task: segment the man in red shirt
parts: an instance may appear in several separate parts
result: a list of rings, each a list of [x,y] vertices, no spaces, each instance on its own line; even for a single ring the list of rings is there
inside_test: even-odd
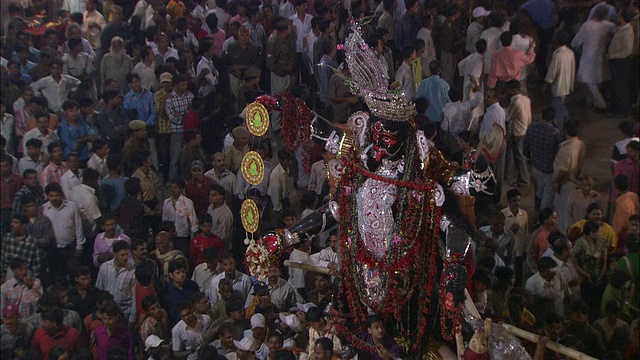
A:
[[[24,184],[22,176],[11,173],[14,165],[14,159],[7,154],[2,154],[0,158],[0,193],[0,236],[10,231],[9,225],[11,221],[11,216],[13,201],[17,192],[22,188]]]
[[[41,327],[36,330],[32,342],[32,348],[40,352],[43,360],[48,359],[49,352],[56,346],[61,346],[70,353],[74,353],[79,350],[80,342],[80,336],[78,331],[63,324],[63,320],[64,316],[62,310],[58,308],[51,308],[42,313],[42,318]]]
[[[534,51],[535,43],[531,40],[526,54],[511,47],[512,41],[512,34],[508,32],[501,33],[500,40],[503,48],[494,52],[491,59],[491,66],[487,82],[489,88],[495,88],[498,81],[506,83],[511,80],[520,80],[521,72],[521,67],[531,64],[535,59],[536,55]]]
[[[217,254],[221,254],[224,250],[224,243],[219,237],[211,233],[213,220],[210,214],[207,213],[199,217],[199,225],[200,233],[191,240],[190,249],[190,261],[193,268],[206,261],[205,250],[209,248],[214,248],[217,250]]]

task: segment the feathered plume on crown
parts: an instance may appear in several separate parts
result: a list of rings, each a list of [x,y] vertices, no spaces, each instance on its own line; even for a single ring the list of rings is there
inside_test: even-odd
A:
[[[416,114],[414,105],[406,102],[401,91],[389,89],[389,78],[386,63],[378,58],[372,49],[366,43],[362,37],[360,26],[364,21],[351,24],[352,32],[347,38],[343,47],[346,54],[346,59],[351,75],[350,79],[337,71],[349,87],[352,94],[362,97],[373,115],[383,119],[403,122],[412,120]]]

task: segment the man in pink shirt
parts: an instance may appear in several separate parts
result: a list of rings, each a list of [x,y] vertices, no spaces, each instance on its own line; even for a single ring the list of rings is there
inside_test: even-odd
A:
[[[521,68],[532,63],[535,59],[536,55],[534,51],[535,42],[531,40],[526,54],[511,47],[512,41],[512,34],[509,32],[503,32],[499,38],[503,48],[494,52],[492,56],[490,69],[488,79],[488,84],[489,88],[495,88],[498,81],[503,82],[507,82],[511,80],[520,80]]]

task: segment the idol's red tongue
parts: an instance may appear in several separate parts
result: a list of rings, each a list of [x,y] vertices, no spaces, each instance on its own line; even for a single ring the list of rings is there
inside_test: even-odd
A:
[[[375,158],[376,162],[378,162],[382,160],[380,159],[384,156],[384,152],[380,150],[376,150],[376,154]]]

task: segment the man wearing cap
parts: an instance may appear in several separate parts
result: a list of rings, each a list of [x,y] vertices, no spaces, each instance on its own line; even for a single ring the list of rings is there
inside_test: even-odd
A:
[[[17,305],[12,303],[7,303],[2,310],[3,323],[0,327],[0,351],[4,354],[11,354],[19,339],[26,340],[30,339],[36,329],[30,324],[21,322],[19,316],[19,309]]]
[[[203,163],[207,160],[201,145],[202,138],[200,130],[194,129],[190,129],[184,132],[184,139],[185,145],[180,154],[181,176],[188,182],[191,178],[191,174],[192,162],[197,161]]]
[[[126,142],[122,151],[122,161],[124,174],[127,175],[131,174],[135,169],[135,155],[144,150],[149,150],[149,143],[147,140],[147,127],[143,120],[133,120],[128,123],[128,127],[131,132],[131,137]]]
[[[482,32],[486,23],[487,17],[492,11],[487,11],[484,7],[480,6],[473,9],[472,15],[474,20],[468,27],[466,31],[466,44],[465,49],[468,53],[472,54],[476,52],[476,43],[480,38]]]
[[[177,175],[179,155],[182,144],[184,128],[184,115],[191,107],[194,96],[188,89],[188,82],[186,77],[181,74],[177,74],[174,80],[174,89],[167,101],[165,107],[167,116],[170,122],[170,130],[171,134],[170,143],[170,152],[169,179],[173,179]],[[166,146],[166,143],[161,145]]]
[[[535,297],[536,303],[540,308],[549,302],[553,302],[556,314],[563,317],[564,313],[564,308],[563,304],[566,293],[570,293],[568,286],[561,276],[557,276],[554,270],[557,266],[556,262],[550,257],[544,256],[537,261],[538,271],[526,281],[525,290],[531,295]]]
[[[113,153],[118,154],[124,143],[124,139],[127,129],[126,125],[129,121],[127,116],[122,106],[122,98],[118,90],[108,90],[103,93],[103,98],[105,105],[103,109],[99,112],[96,125],[97,125],[100,136],[109,142],[109,147]]]
[[[260,80],[261,74],[260,70],[252,66],[245,70],[244,75],[244,81],[239,84],[237,90],[236,96],[237,100],[237,110],[244,110],[248,102],[248,99],[254,98],[257,94],[263,92],[260,88]]]
[[[304,333],[306,329],[305,329],[297,315],[288,313],[281,312],[279,315],[279,322],[277,331],[282,335],[284,339],[282,346],[286,348],[293,348],[297,346],[296,342],[298,335]]]
[[[258,282],[254,287],[254,294],[257,293],[256,287],[258,283],[265,284],[266,289],[270,291],[270,299],[272,304],[276,306],[279,311],[285,311],[304,301],[300,294],[296,291],[292,284],[280,277],[280,269],[276,266],[270,266],[267,272],[267,278],[263,281]],[[247,299],[246,305],[248,306],[252,304],[254,295],[252,293]]]
[[[245,303],[246,311],[246,316],[252,316],[258,313],[276,313],[277,311],[276,307],[271,301],[270,290],[268,285],[263,281],[257,281],[253,286],[253,291],[247,298]]]
[[[246,336],[240,341],[234,340],[234,344],[237,350],[235,354],[232,353],[225,356],[229,359],[233,359],[234,358],[238,360],[256,360],[256,354],[255,354],[257,346],[256,345],[256,341],[251,337]]]
[[[259,359],[267,359],[269,352],[269,348],[267,343],[268,337],[268,331],[266,325],[266,320],[264,314],[258,313],[251,316],[251,330],[244,330],[244,336],[250,338],[254,339],[254,352],[255,356]]]
[[[166,145],[170,143],[171,135],[170,121],[166,113],[166,101],[173,90],[173,75],[166,71],[159,76],[161,87],[154,95],[154,106],[156,110],[157,117],[156,126],[156,141],[158,152],[159,169],[166,180],[168,177],[169,171],[170,147]]]

